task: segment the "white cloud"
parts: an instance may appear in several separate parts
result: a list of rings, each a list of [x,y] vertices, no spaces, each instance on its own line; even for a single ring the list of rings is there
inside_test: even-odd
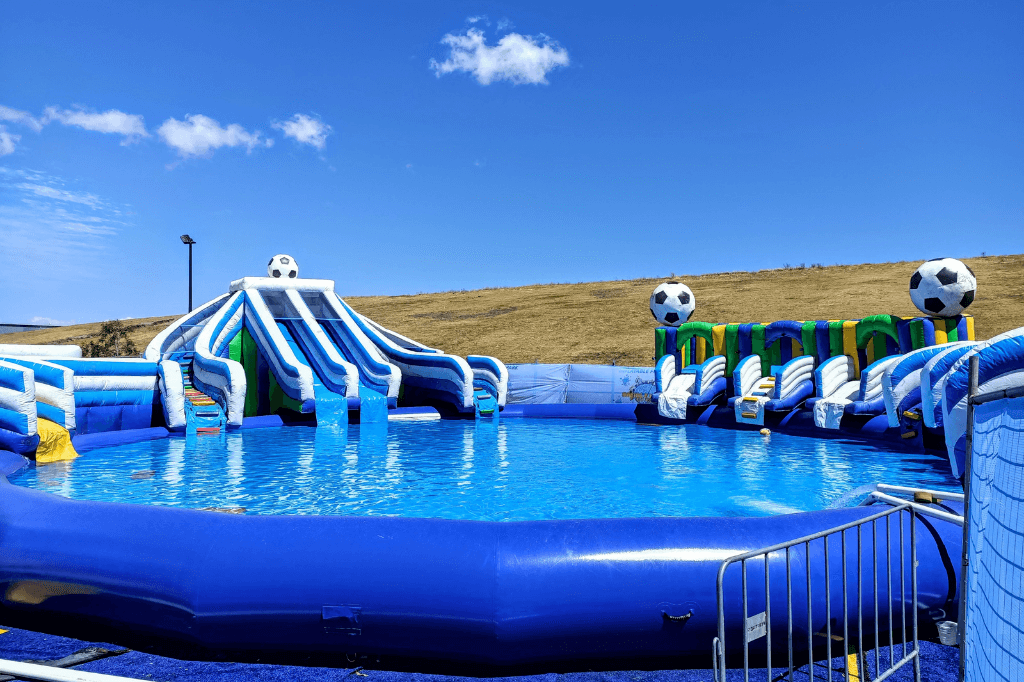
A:
[[[187,115],[184,122],[170,117],[156,131],[166,144],[176,150],[180,156],[187,158],[209,156],[213,150],[223,147],[245,147],[249,153],[257,146],[273,146],[273,139],[262,140],[260,131],[248,132],[238,124],[232,124],[222,128],[217,121],[204,115]]]
[[[460,71],[470,73],[484,86],[498,80],[508,80],[515,84],[547,84],[546,74],[558,66],[568,66],[570,62],[568,52],[544,34],[535,37],[511,33],[501,38],[495,46],[488,46],[483,32],[470,27],[464,35],[446,34],[440,42],[451,48],[450,56],[443,62],[430,59],[430,67],[439,79],[444,74]]]
[[[38,196],[69,202],[82,204],[93,208],[97,208],[101,206],[100,200],[94,195],[87,193],[74,193],[47,185],[42,185],[30,183],[20,183],[14,186]]]
[[[124,136],[121,144],[125,146],[135,142],[144,137],[150,137],[144,125],[142,116],[129,114],[113,109],[100,113],[89,112],[82,109],[76,110],[62,110],[51,106],[44,109],[43,122],[58,121],[64,125],[77,127],[87,130],[109,134],[118,134]]]
[[[76,320],[60,320],[43,316],[35,316],[30,319],[29,324],[36,325],[43,325],[64,326],[76,324]]]
[[[0,167],[0,234],[4,235],[5,254],[23,265],[16,274],[0,272],[0,289],[11,274],[23,282],[38,278],[58,279],[78,283],[80,279],[94,277],[103,270],[96,264],[111,240],[126,224],[122,219],[122,212],[91,193],[64,189],[65,182],[60,178],[39,172]]]
[[[486,23],[489,23],[486,15],[467,17],[466,21],[469,23],[474,24],[482,21]]]
[[[497,21],[496,26],[496,31],[502,31],[513,28],[514,26],[513,22],[506,18],[502,18]]]
[[[9,133],[3,125],[0,125],[0,156],[8,155],[14,152],[16,143],[21,139],[20,135]]]
[[[41,121],[34,118],[28,112],[17,110],[0,104],[0,121],[8,121],[14,123],[25,125],[37,132],[41,131],[45,121]]]
[[[308,144],[318,149],[323,149],[327,137],[332,131],[332,127],[315,118],[297,113],[290,119],[283,122],[275,122],[272,127],[282,130],[286,137],[290,137],[302,144]]]

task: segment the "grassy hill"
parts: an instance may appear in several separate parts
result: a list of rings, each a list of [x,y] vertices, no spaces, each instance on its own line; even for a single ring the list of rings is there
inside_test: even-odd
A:
[[[571,362],[652,365],[654,322],[647,308],[652,289],[667,278],[564,284],[554,284],[384,297],[344,297],[354,309],[381,324],[423,343],[458,355],[481,354],[496,356],[506,362]],[[677,274],[673,276],[692,288],[698,305],[693,319],[715,322],[768,322],[780,319],[798,320],[852,318],[881,313],[918,315],[908,296],[908,280],[919,262],[902,262],[720,273],[696,276]],[[977,338],[985,338],[1024,325],[1024,255],[963,259],[979,277],[978,296],[969,311],[975,315]],[[100,322],[88,324],[0,335],[0,343],[71,343],[83,345],[97,338]],[[130,320],[132,340],[141,349],[178,315]]]

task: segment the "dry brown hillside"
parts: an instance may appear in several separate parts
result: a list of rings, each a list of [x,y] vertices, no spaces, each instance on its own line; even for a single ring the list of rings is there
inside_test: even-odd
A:
[[[507,362],[579,362],[648,365],[652,362],[654,322],[648,310],[648,297],[662,278],[569,284],[556,284],[386,297],[345,297],[353,308],[381,324],[423,343],[460,355],[483,354],[495,356]],[[879,313],[917,315],[908,295],[908,281],[918,262],[893,263],[733,272],[695,276],[675,275],[692,288],[698,305],[693,319],[723,322],[856,318]],[[975,316],[979,339],[1024,325],[1024,255],[963,259],[979,277],[978,295],[970,310]],[[96,338],[100,323],[0,335],[0,343],[85,343]],[[132,338],[141,349],[175,316],[133,320]]]

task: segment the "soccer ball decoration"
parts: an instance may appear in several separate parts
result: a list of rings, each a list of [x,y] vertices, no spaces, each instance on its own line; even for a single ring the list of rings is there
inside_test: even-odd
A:
[[[272,257],[268,264],[267,270],[270,277],[279,278],[296,278],[298,273],[298,266],[294,259],[289,255],[279,254]]]
[[[673,281],[669,281],[659,285],[650,297],[650,310],[655,319],[662,325],[676,326],[688,320],[693,314],[695,307],[695,300],[692,292],[686,285]]]
[[[974,301],[977,284],[976,277],[972,270],[959,260],[948,258],[931,259],[919,266],[910,279],[910,296],[915,306],[926,315],[941,317],[952,317],[961,313]]]

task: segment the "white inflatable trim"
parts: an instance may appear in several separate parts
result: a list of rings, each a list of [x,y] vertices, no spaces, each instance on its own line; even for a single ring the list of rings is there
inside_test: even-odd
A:
[[[117,376],[74,376],[74,390],[79,391],[123,391],[127,390],[156,391],[158,379],[157,375],[145,376],[122,375]]]
[[[39,345],[17,344],[0,344],[0,356],[19,357],[29,357],[44,358],[48,357],[59,358],[82,358],[82,352],[81,347],[77,345]]]
[[[185,428],[186,424],[183,377],[179,363],[172,360],[165,360],[160,362],[160,387],[163,409],[168,428],[173,429]]]
[[[250,277],[245,277],[231,282],[229,292],[234,293],[240,291],[260,290],[273,291],[284,291],[288,290],[326,292],[334,292],[334,280],[294,278]]]
[[[22,391],[0,386],[0,407],[22,414],[26,416],[26,432],[20,435],[32,436],[37,434],[37,418],[36,395],[34,372],[30,369],[16,364],[0,361],[0,367],[16,370],[23,375],[24,390]]]
[[[820,398],[828,398],[849,382],[860,383],[854,381],[854,364],[851,356],[843,355],[830,358],[818,366],[819,379],[816,388],[816,396]]]
[[[699,394],[708,388],[709,385],[717,379],[725,376],[726,360],[724,356],[720,355],[716,355],[708,359],[701,365],[701,369],[696,372],[697,380],[695,388],[695,392]]]
[[[36,400],[65,412],[64,425],[67,430],[73,431],[77,428],[74,392],[74,371],[64,366],[40,360],[34,360],[38,363],[62,372],[62,386],[53,385],[39,381],[35,381],[36,395]]]
[[[801,383],[806,380],[813,380],[814,359],[810,356],[801,356],[786,363],[780,377],[776,378],[775,386],[771,397],[778,399],[785,399],[798,389]]]
[[[740,361],[734,372],[734,383],[735,395],[742,396],[750,395],[763,377],[761,371],[761,360],[759,356],[751,355]]]
[[[671,381],[676,375],[676,360],[673,355],[669,354],[663,356],[658,360],[655,368],[656,380],[656,388],[660,391],[664,391],[670,385]]]
[[[863,393],[859,396],[859,400],[864,401],[872,400],[880,396],[883,390],[883,380],[885,372],[895,366],[903,356],[899,355],[894,355],[877,362],[871,366],[862,374],[861,383],[864,388]]]

